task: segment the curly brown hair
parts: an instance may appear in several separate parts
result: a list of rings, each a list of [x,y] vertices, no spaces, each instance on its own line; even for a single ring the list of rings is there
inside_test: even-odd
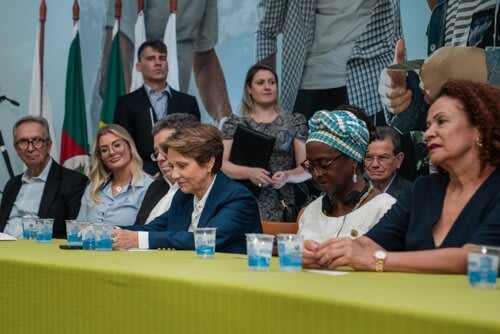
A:
[[[454,80],[446,83],[441,90],[438,97],[447,96],[458,100],[464,105],[464,110],[471,125],[476,126],[481,135],[482,146],[480,150],[480,161],[483,168],[486,164],[490,164],[494,166],[500,166],[500,88],[489,84],[474,82],[467,80]]]

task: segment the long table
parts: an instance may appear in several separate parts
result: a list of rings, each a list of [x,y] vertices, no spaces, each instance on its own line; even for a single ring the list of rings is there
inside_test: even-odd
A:
[[[394,273],[373,273],[351,272],[343,276],[330,276],[303,271],[298,273],[281,273],[274,258],[269,272],[249,272],[244,258],[240,255],[216,253],[214,259],[198,259],[193,251],[101,252],[58,249],[59,240],[45,246],[26,240],[0,242],[0,333],[274,333],[496,333],[500,333],[500,290],[480,290],[469,288],[465,275],[425,275]]]

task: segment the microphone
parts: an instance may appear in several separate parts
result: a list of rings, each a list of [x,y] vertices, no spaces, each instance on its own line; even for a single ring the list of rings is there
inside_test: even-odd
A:
[[[9,98],[4,95],[2,96],[0,96],[0,103],[4,101],[5,100],[9,101],[9,102],[15,106],[19,106],[21,104],[15,100]]]

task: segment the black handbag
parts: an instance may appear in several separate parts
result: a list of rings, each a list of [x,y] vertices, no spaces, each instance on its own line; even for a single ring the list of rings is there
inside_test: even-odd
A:
[[[280,206],[283,212],[283,221],[286,222],[296,222],[298,213],[298,210],[296,206],[289,203],[284,198],[279,190],[277,190]]]
[[[247,121],[247,126],[238,123],[235,132],[229,159],[232,163],[243,166],[254,167],[267,168],[274,146],[276,138],[255,130],[251,128]],[[260,194],[261,188],[254,184],[250,180],[246,179],[247,180],[237,180],[243,184],[253,193],[257,199]]]

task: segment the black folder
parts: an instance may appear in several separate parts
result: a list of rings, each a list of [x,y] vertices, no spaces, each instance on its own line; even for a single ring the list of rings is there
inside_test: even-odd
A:
[[[238,124],[234,134],[232,147],[229,159],[232,163],[243,166],[252,167],[258,167],[267,169],[268,165],[273,149],[276,138],[255,130],[249,127]],[[251,181],[247,179],[245,180],[238,180],[242,183],[253,193],[255,197],[259,196],[261,188],[251,182]]]

